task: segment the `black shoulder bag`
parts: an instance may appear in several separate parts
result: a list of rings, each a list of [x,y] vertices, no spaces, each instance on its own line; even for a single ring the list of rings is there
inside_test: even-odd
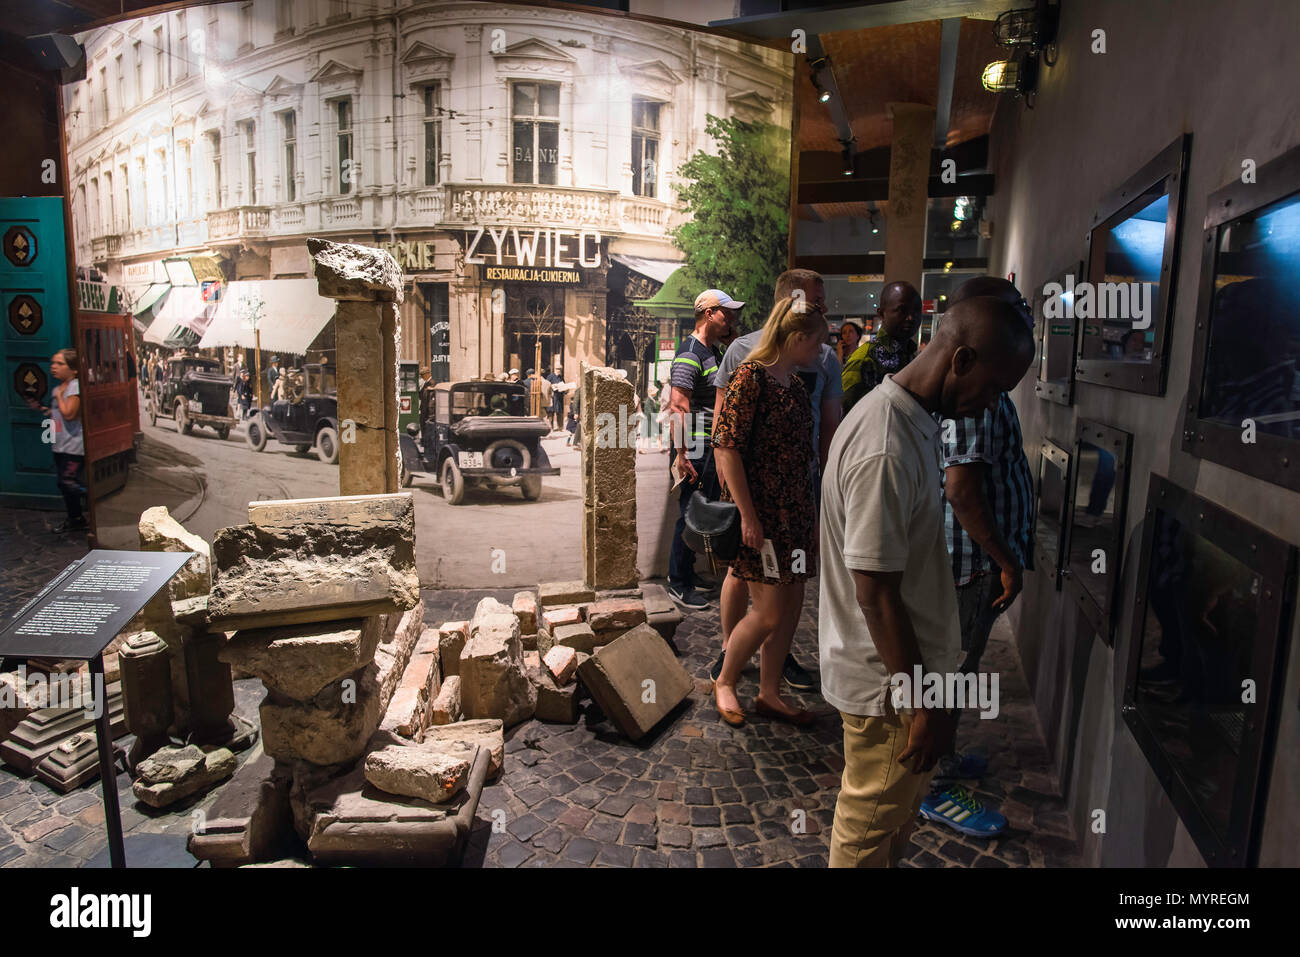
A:
[[[691,495],[684,518],[683,542],[694,552],[704,552],[708,555],[716,573],[716,562],[732,562],[737,556],[741,540],[741,523],[739,509],[735,503],[722,501],[709,501],[698,488]],[[765,387],[764,376],[760,381],[759,403],[761,403]],[[751,427],[751,449],[754,426],[757,421],[758,414],[757,409]]]

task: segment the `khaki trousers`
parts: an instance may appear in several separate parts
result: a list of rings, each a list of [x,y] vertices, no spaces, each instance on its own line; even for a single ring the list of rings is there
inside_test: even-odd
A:
[[[861,716],[841,712],[844,735],[845,766],[834,815],[829,867],[877,867],[896,866],[902,857],[933,772],[914,773],[899,763],[896,757],[906,748],[912,716],[908,713],[896,713],[891,710],[887,717]]]

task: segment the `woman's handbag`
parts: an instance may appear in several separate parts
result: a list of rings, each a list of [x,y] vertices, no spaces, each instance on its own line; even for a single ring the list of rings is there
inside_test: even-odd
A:
[[[722,501],[710,501],[697,489],[692,494],[687,506],[684,523],[683,542],[694,552],[706,552],[712,562],[720,561],[729,562],[736,558],[741,540],[741,528],[740,513],[736,504]]]

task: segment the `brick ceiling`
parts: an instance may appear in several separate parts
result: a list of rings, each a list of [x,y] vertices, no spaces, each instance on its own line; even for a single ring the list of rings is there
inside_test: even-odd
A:
[[[885,107],[893,101],[936,105],[939,82],[941,24],[938,20],[823,34],[820,39],[833,67],[841,96],[849,114],[858,152],[889,145],[892,124]],[[1002,49],[993,41],[991,21],[963,19],[961,27],[947,144],[953,145],[988,133],[997,97],[983,89],[979,79],[987,62],[1000,58]],[[819,101],[808,70],[800,70],[800,150],[837,151],[841,148],[827,107]]]

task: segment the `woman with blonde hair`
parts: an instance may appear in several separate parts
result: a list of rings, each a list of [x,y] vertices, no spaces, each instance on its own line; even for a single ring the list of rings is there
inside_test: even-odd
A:
[[[760,647],[760,682],[754,709],[762,715],[804,725],[815,719],[811,713],[788,705],[779,694],[782,670],[803,602],[805,582],[815,571],[815,512],[810,462],[814,461],[812,411],[808,394],[795,369],[815,363],[828,331],[824,316],[800,298],[785,298],[776,303],[765,325],[758,345],[730,378],[713,436],[716,463],[724,485],[724,499],[735,503],[740,511],[742,542],[730,572],[749,583],[753,605],[732,630],[715,689],[716,708],[727,724],[742,725],[745,716],[735,692],[742,668]]]

